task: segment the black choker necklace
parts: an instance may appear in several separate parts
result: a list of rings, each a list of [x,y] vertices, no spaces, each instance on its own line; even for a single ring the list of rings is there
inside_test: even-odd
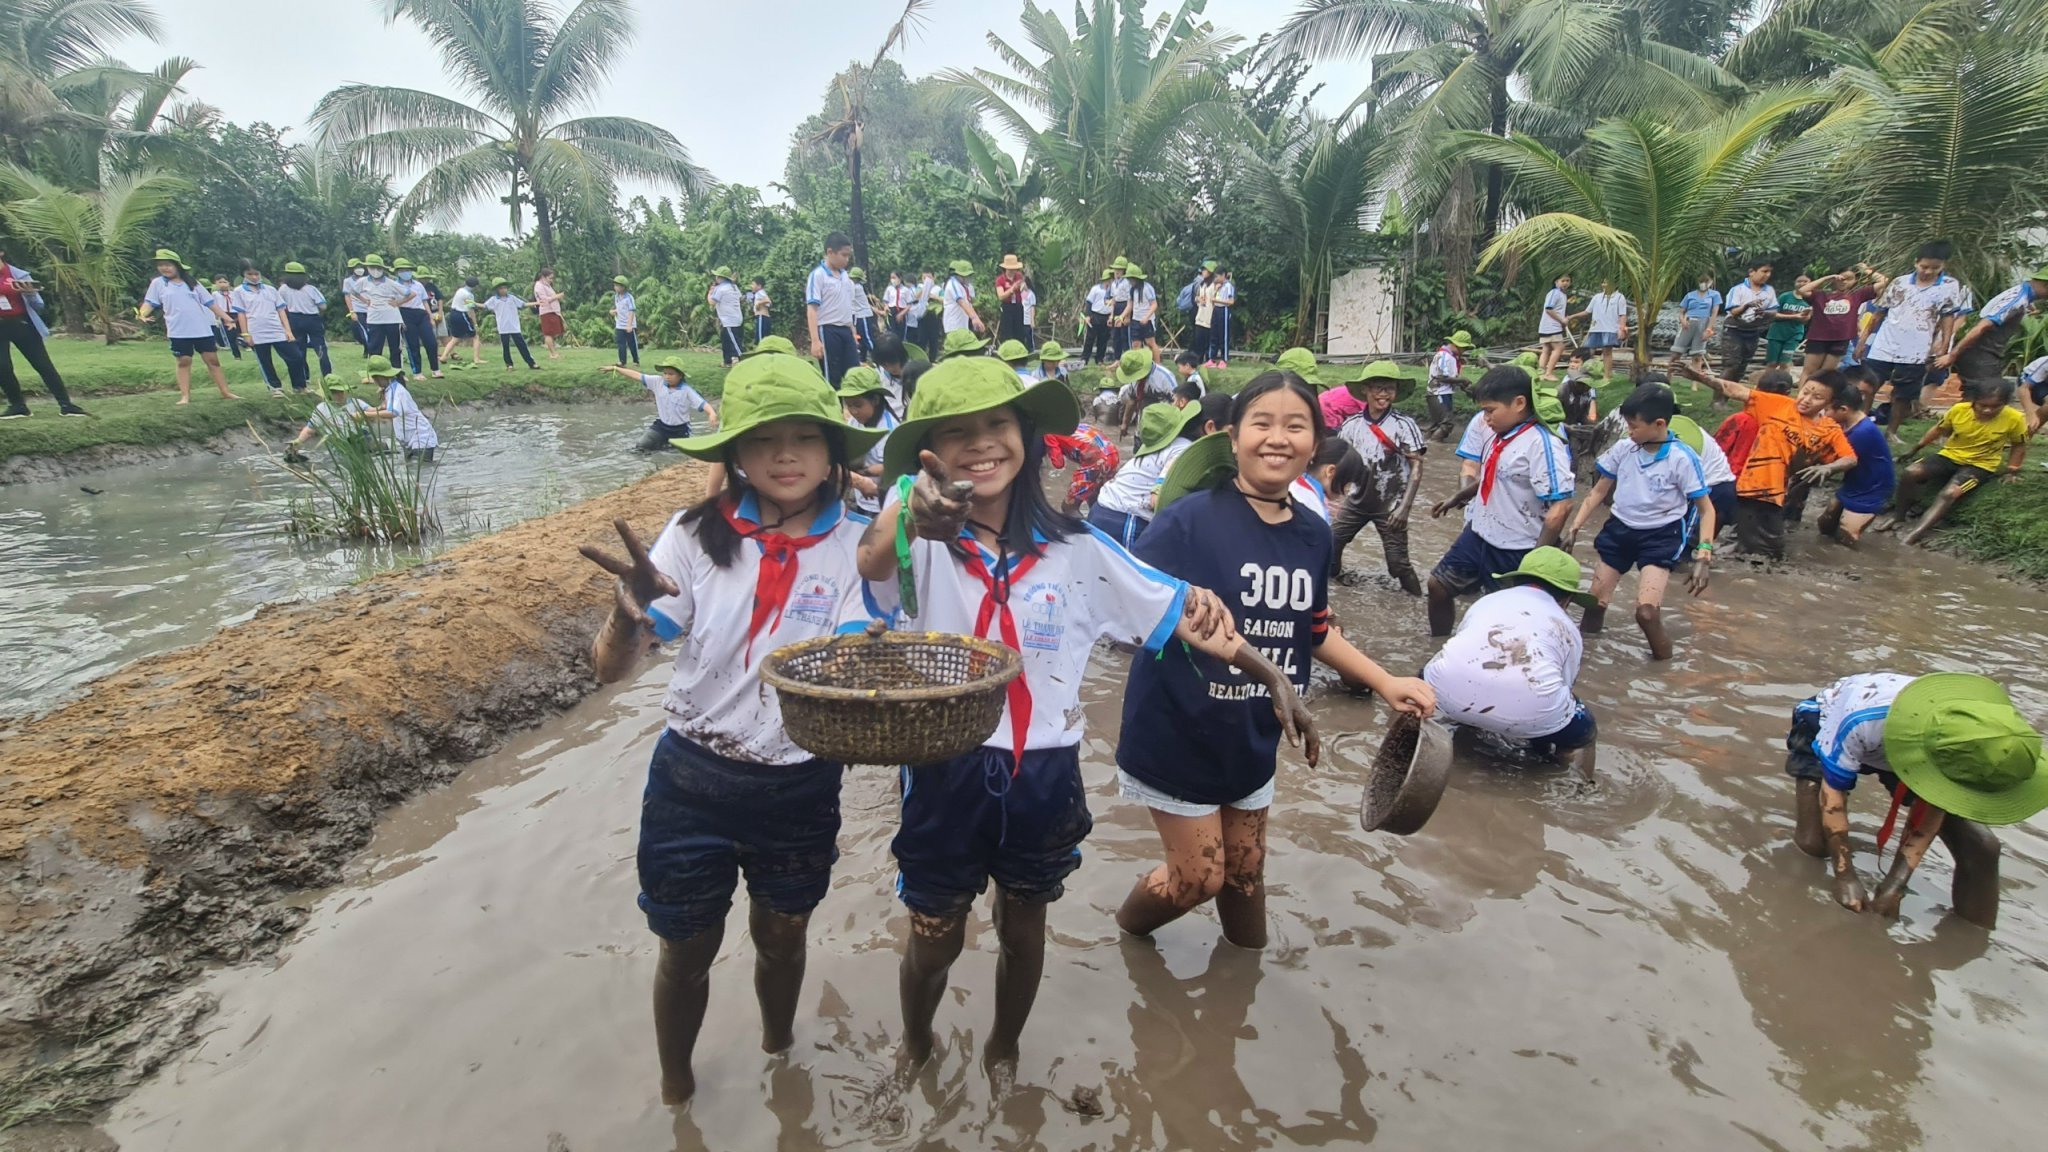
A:
[[[1282,507],[1288,507],[1292,504],[1291,496],[1284,494],[1279,497],[1269,497],[1250,492],[1246,490],[1241,480],[1233,479],[1233,484],[1240,495],[1247,499],[1271,504]]]

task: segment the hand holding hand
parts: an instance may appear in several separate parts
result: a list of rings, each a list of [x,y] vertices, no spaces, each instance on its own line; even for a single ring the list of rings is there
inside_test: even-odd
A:
[[[967,520],[973,488],[972,481],[952,480],[949,473],[933,452],[927,449],[920,453],[922,469],[916,478],[910,494],[910,512],[917,535],[923,540],[949,541],[957,536]]]

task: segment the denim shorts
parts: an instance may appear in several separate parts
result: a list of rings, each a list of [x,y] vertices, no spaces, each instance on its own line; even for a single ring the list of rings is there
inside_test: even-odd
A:
[[[984,745],[967,754],[937,763],[903,768],[900,829],[891,846],[899,867],[898,891],[906,906],[927,916],[964,916],[992,878],[1008,896],[1030,903],[1050,903],[1064,895],[1064,879],[1080,865],[1080,845],[1093,827],[1079,768],[1077,746],[1025,751],[1020,771],[1013,772],[1011,752]]]
[[[722,757],[667,728],[654,750],[643,800],[638,849],[639,904],[656,936],[681,942],[724,922],[742,873],[750,899],[786,916],[809,913],[829,889],[840,822],[841,764],[817,760],[791,765],[763,765]]]
[[[1276,779],[1269,779],[1262,787],[1243,797],[1225,805],[1205,804],[1182,800],[1152,787],[1119,769],[1118,775],[1119,793],[1124,798],[1138,801],[1149,808],[1179,817],[1197,818],[1215,814],[1225,807],[1241,811],[1261,811],[1271,807],[1275,795]]]
[[[1618,347],[1619,343],[1618,332],[1589,332],[1584,339],[1582,346],[1585,350],[1594,351]]]

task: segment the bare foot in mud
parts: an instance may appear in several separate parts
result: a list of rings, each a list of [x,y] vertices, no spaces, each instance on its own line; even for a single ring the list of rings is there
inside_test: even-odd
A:
[[[1101,1117],[1104,1113],[1099,1091],[1092,1088],[1076,1085],[1068,1096],[1060,1099],[1061,1106],[1070,1113],[1086,1117]]]
[[[681,1106],[689,1103],[694,1096],[695,1086],[693,1073],[687,1072],[672,1076],[664,1076],[661,1088],[663,1104],[669,1106]]]
[[[1869,901],[1868,910],[1885,919],[1895,919],[1899,914],[1905,891],[1905,885],[1901,884],[1895,886],[1889,882],[1881,883],[1875,894]]]
[[[989,1080],[992,1095],[996,1100],[1008,1096],[1015,1086],[1018,1058],[1017,1050],[998,1051],[993,1045],[986,1045],[982,1054],[982,1067]]]

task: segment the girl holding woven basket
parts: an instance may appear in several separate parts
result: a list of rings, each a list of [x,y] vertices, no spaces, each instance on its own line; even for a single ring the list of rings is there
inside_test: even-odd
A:
[[[1291,685],[1233,629],[1229,612],[1215,595],[1142,564],[1104,534],[1051,507],[1043,492],[1046,434],[1072,435],[1080,415],[1072,392],[1055,380],[1024,388],[1010,369],[994,358],[962,357],[940,363],[924,375],[905,419],[885,448],[885,474],[896,488],[860,544],[860,568],[877,603],[898,600],[908,627],[994,639],[1021,653],[1024,674],[1010,683],[1003,717],[987,743],[962,757],[903,769],[901,827],[893,845],[912,928],[901,971],[905,1066],[920,1064],[932,1052],[933,1021],[963,942],[968,913],[992,877],[1000,890],[993,914],[1000,947],[994,1026],[983,1049],[983,1064],[1000,1085],[1013,1075],[1019,1037],[1035,998],[1044,962],[1046,905],[1060,897],[1092,824],[1079,768],[1081,682],[1093,645],[1101,638],[1157,653],[1176,637],[1266,683],[1289,738],[1307,724]]]
[[[843,424],[835,395],[814,366],[796,355],[766,353],[744,359],[725,378],[724,422],[718,431],[675,442],[680,451],[723,464],[727,479],[708,499],[674,517],[649,549],[622,520],[616,524],[628,556],[622,559],[585,545],[583,555],[618,577],[614,607],[593,644],[597,679],[610,683],[633,672],[653,640],[681,641],[665,703],[670,720],[652,756],[638,842],[639,903],[661,944],[654,989],[655,1028],[665,1103],[682,1103],[695,1091],[690,1057],[705,1013],[709,976],[738,879],[747,881],[765,1052],[788,1048],[804,969],[808,917],[827,891],[836,856],[842,765],[812,758],[784,732],[775,692],[760,680],[758,666],[773,648],[836,632],[842,618],[864,618],[855,551],[862,525],[843,510],[848,462],[865,454],[883,433]]]
[[[1169,469],[1158,495],[1158,515],[1136,548],[1139,558],[1173,575],[1216,589],[1237,615],[1239,630],[1299,689],[1307,689],[1312,659],[1330,667],[1350,682],[1362,683],[1397,710],[1426,716],[1434,709],[1434,693],[1421,679],[1393,676],[1328,626],[1327,583],[1333,543],[1329,523],[1305,503],[1299,485],[1326,435],[1314,388],[1292,373],[1275,371],[1253,380],[1233,399],[1228,429],[1197,440]],[[1133,663],[1128,679],[1117,758],[1121,794],[1150,808],[1167,860],[1137,880],[1115,918],[1123,930],[1143,937],[1213,898],[1225,938],[1239,947],[1262,948],[1267,942],[1263,869],[1280,731],[1264,698],[1270,689],[1201,654]],[[1306,755],[1314,767],[1319,751],[1312,741]]]

